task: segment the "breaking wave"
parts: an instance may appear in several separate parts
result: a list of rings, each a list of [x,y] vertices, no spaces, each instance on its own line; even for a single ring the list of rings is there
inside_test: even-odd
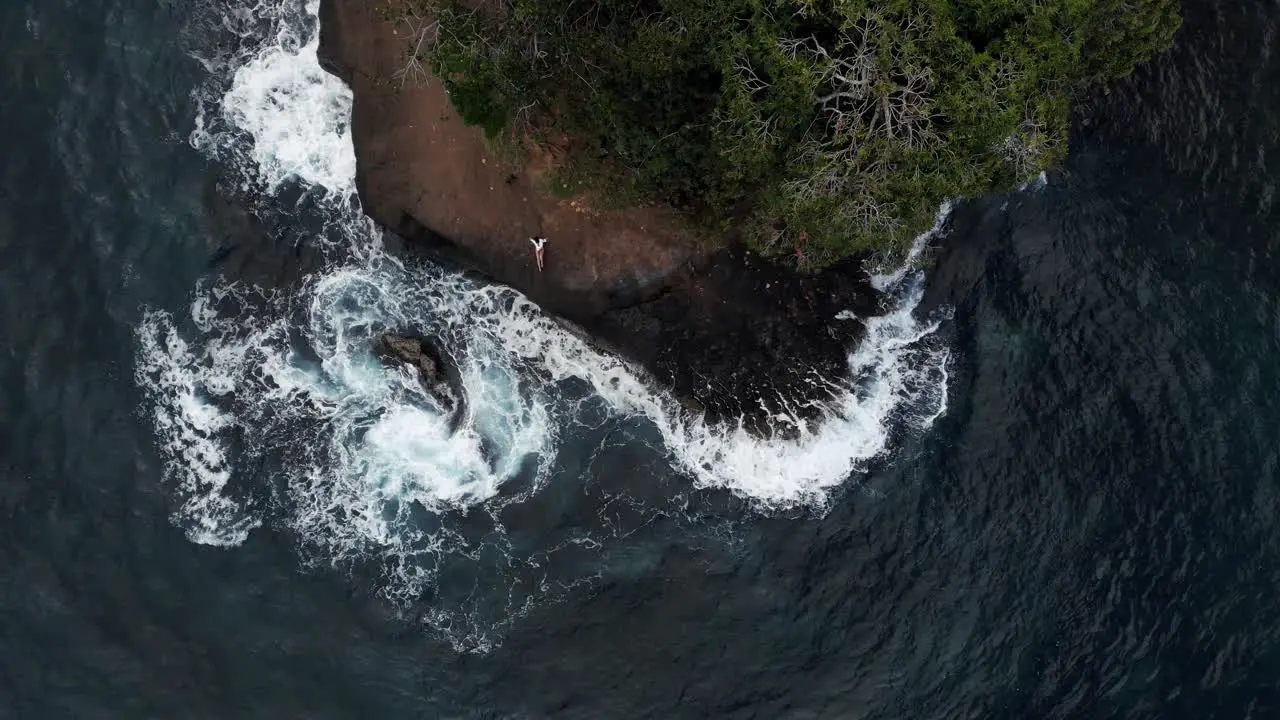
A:
[[[945,411],[949,352],[938,336],[939,319],[920,321],[914,315],[924,284],[914,258],[945,222],[947,207],[940,212],[937,227],[919,239],[907,265],[873,277],[894,303],[883,316],[861,319],[844,312],[832,321],[865,323],[865,340],[850,353],[851,377],[831,380],[845,387],[821,421],[779,417],[795,429],[784,438],[764,439],[742,427],[710,425],[653,385],[642,371],[604,352],[509,288],[480,285],[456,273],[385,252],[378,230],[359,213],[349,122],[351,99],[347,87],[321,69],[316,57],[318,1],[263,3],[225,8],[215,22],[235,49],[203,53],[211,82],[201,93],[192,144],[238,170],[252,190],[267,198],[295,185],[327,200],[316,209],[329,236],[323,267],[292,288],[271,289],[223,280],[198,289],[186,314],[149,310],[138,330],[137,382],[147,391],[168,485],[176,496],[175,520],[194,542],[234,547],[265,523],[291,530],[309,563],[353,568],[377,566],[381,591],[464,649],[488,649],[502,625],[532,605],[593,576],[580,563],[558,575],[553,554],[595,548],[622,532],[609,521],[532,545],[508,528],[509,513],[560,483],[579,482],[559,456],[563,437],[613,418],[654,444],[656,454],[696,488],[730,491],[758,510],[825,507],[832,492],[892,447],[896,437],[927,428]],[[406,371],[386,367],[372,350],[380,332],[406,328],[440,340],[457,365],[467,402],[457,423]],[[468,567],[470,591],[451,595],[439,578]],[[476,599],[481,585],[494,588],[491,600]]]

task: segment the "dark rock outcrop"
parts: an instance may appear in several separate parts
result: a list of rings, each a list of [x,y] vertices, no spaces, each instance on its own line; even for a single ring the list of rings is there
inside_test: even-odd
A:
[[[847,353],[863,338],[862,322],[834,320],[837,314],[847,309],[863,317],[879,312],[879,298],[862,277],[857,265],[812,276],[798,274],[733,247],[711,256],[698,271],[675,282],[669,291],[650,301],[613,309],[581,322],[588,332],[622,354],[640,363],[683,398],[695,400],[713,421],[743,418],[749,426],[772,410],[786,406],[796,410],[807,403],[829,398],[832,387],[828,379],[842,378],[847,371]]]
[[[450,372],[451,364],[446,363],[443,354],[421,337],[396,333],[384,333],[377,341],[378,354],[387,361],[406,365],[415,371],[423,388],[449,413],[456,414],[461,410],[463,393],[455,372]]]

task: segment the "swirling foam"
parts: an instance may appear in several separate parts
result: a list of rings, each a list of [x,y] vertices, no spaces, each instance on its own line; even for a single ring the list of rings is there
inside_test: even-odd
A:
[[[352,95],[350,89],[320,66],[317,56],[319,41],[318,12],[320,0],[307,0],[300,14],[293,3],[285,1],[221,8],[222,26],[238,39],[239,52],[204,59],[207,68],[220,75],[229,75],[229,83],[215,82],[213,87],[222,92],[221,97],[197,96],[201,107],[191,139],[194,147],[230,161],[248,174],[266,193],[278,193],[288,182],[295,181],[322,188],[331,199],[345,199],[354,195],[356,164],[350,126]]]
[[[281,520],[296,533],[312,561],[349,565],[369,560],[380,564],[386,574],[385,595],[408,602],[434,589],[440,566],[450,556],[477,556],[483,547],[507,542],[501,526],[477,538],[424,521],[424,513],[443,516],[480,507],[494,513],[542,485],[554,461],[557,436],[548,398],[512,359],[494,348],[492,339],[463,322],[469,309],[432,287],[431,278],[407,270],[393,258],[381,256],[327,269],[291,293],[269,293],[233,284],[200,291],[187,320],[161,311],[148,312],[139,328],[138,382],[150,395],[158,438],[166,456],[166,480],[182,501],[174,517],[194,542],[235,546],[267,516]],[[408,324],[447,343],[467,393],[465,415],[454,432],[452,416],[406,370],[387,367],[373,352],[379,332]],[[505,485],[517,480],[521,490],[498,498]],[[460,280],[440,275],[449,293]],[[483,646],[483,632],[462,645]]]

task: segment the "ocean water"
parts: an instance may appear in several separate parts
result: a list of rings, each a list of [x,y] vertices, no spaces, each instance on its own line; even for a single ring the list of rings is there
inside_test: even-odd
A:
[[[894,305],[852,352],[840,399],[790,441],[767,442],[690,417],[639,370],[601,352],[516,294],[431,265],[361,218],[348,125],[350,94],[315,63],[315,0],[188,2],[20,0],[0,8],[4,92],[0,110],[0,614],[0,717],[955,718],[1126,717],[1274,717],[1280,668],[1280,498],[1274,441],[1280,428],[1280,274],[1270,269],[1280,241],[1275,172],[1280,163],[1280,3],[1188,4],[1178,47],[1082,110],[1068,166],[1017,192],[948,204],[912,268],[877,268]],[[406,376],[377,363],[370,341],[388,327],[438,336],[461,369],[468,409],[458,425]]]

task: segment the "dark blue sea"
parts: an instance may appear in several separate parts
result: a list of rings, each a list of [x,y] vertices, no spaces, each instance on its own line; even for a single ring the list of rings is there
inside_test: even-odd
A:
[[[1280,1],[1188,2],[1175,49],[1080,105],[1067,166],[1022,189],[945,206],[910,268],[875,268],[891,305],[869,328],[825,420],[770,439],[701,421],[642,375],[513,293],[433,265],[361,218],[344,88],[315,62],[315,0],[9,0],[0,9],[0,718],[1280,718],[1280,304]],[[395,328],[433,336],[456,362],[466,407],[452,415],[405,372],[379,362],[372,341]]]

